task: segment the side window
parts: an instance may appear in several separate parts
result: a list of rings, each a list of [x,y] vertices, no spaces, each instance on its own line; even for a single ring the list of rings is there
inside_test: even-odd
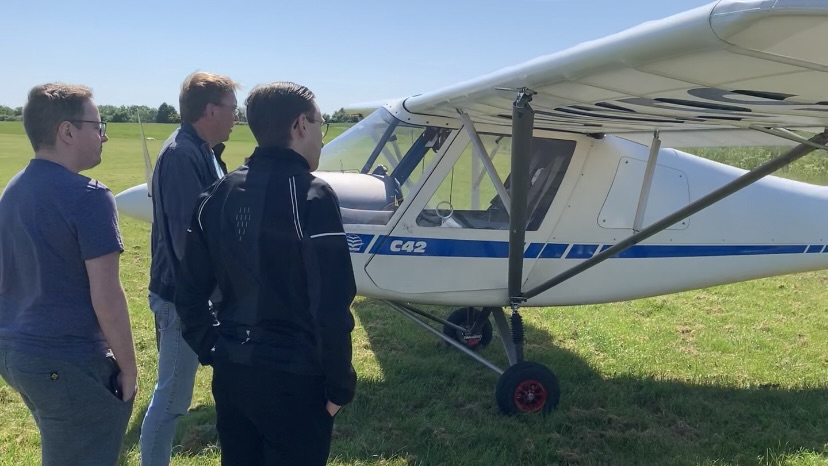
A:
[[[417,219],[418,225],[432,227],[499,229],[509,229],[509,216],[499,199],[495,185],[479,158],[473,153],[473,144],[468,144]],[[480,134],[487,155],[501,183],[507,178],[510,168],[511,138],[507,136]]]
[[[428,227],[461,228],[503,230],[509,229],[509,216],[507,208],[498,193],[497,184],[501,184],[508,193],[510,183],[511,155],[511,136],[481,134],[481,139],[495,173],[494,177],[485,169],[484,165],[473,152],[473,146],[469,144],[454,165],[417,219],[417,225]],[[575,141],[534,138],[532,156],[530,164],[530,187],[528,195],[528,207],[527,230],[534,231],[539,228],[564,177],[576,145]]]

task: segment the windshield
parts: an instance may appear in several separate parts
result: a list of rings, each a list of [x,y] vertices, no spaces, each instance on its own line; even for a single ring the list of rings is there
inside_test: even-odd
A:
[[[339,198],[344,224],[386,224],[397,209],[419,184],[427,166],[431,163],[452,130],[447,129],[407,124],[395,118],[386,109],[379,109],[352,127],[323,148],[317,173],[333,187]]]
[[[395,204],[399,205],[417,185],[426,168],[431,162],[450,133],[450,129],[407,124],[395,118],[386,109],[379,109],[352,127],[323,148],[318,171],[370,175],[394,183],[397,198]]]

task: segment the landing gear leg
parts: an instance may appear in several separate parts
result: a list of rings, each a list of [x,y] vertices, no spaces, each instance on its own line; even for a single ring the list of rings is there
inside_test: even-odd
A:
[[[560,392],[556,376],[547,368],[539,363],[523,361],[523,323],[517,308],[513,308],[511,329],[502,307],[486,307],[481,310],[474,308],[461,308],[452,313],[457,321],[441,319],[405,303],[386,301],[388,305],[430,332],[500,375],[496,388],[496,401],[502,413],[509,415],[524,413],[548,413],[553,411],[559,402]],[[489,313],[493,316],[509,362],[509,368],[504,371],[474,351],[483,346],[486,335],[491,336],[492,330],[488,321]],[[437,329],[423,321],[421,317],[444,324],[443,331]]]
[[[487,307],[482,310],[472,307],[468,307],[458,309],[452,312],[446,320],[453,325],[444,324],[443,333],[470,348],[476,350],[485,347],[491,342],[492,336],[492,327],[488,319],[489,312]],[[458,330],[457,326],[464,328],[464,331]]]
[[[510,366],[499,378],[496,387],[495,395],[498,406],[502,413],[509,415],[524,413],[551,413],[557,406],[560,399],[560,390],[557,378],[553,372],[545,366],[534,362],[524,361],[523,354],[524,330],[522,318],[519,313],[518,306],[512,306],[511,324],[511,330],[502,308],[491,308],[495,323],[504,346]]]

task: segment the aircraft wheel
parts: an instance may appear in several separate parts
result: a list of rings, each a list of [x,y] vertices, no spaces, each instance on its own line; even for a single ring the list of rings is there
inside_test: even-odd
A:
[[[506,370],[499,379],[496,386],[496,400],[501,412],[507,415],[513,415],[521,413],[538,413],[547,414],[552,412],[558,405],[560,398],[560,391],[557,378],[553,372],[544,365],[533,362],[519,362]]]
[[[471,334],[471,330],[476,320],[482,311],[473,307],[467,307],[458,309],[452,312],[447,319],[450,322],[466,328],[466,333],[444,324],[443,333],[471,349],[477,349],[485,347],[491,342],[493,333],[492,326],[488,319],[483,324],[482,328],[478,334]]]

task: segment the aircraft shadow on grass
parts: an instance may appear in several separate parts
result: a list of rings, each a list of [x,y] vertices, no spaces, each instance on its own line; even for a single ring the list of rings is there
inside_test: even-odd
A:
[[[629,376],[607,378],[594,370],[582,356],[554,345],[555,337],[527,322],[525,357],[554,369],[561,385],[561,403],[551,416],[501,416],[493,394],[498,375],[425,332],[381,302],[366,299],[353,306],[383,375],[381,381],[362,381],[348,417],[339,420],[332,453],[349,462],[379,457],[406,457],[419,464],[551,464],[571,463],[638,464],[650,462],[691,464],[717,462],[750,464],[770,455],[776,458],[803,452],[828,455],[828,441],[824,435],[828,426],[828,387],[790,391],[758,383],[756,388],[744,389]],[[508,365],[498,336],[481,353],[503,369]]]

